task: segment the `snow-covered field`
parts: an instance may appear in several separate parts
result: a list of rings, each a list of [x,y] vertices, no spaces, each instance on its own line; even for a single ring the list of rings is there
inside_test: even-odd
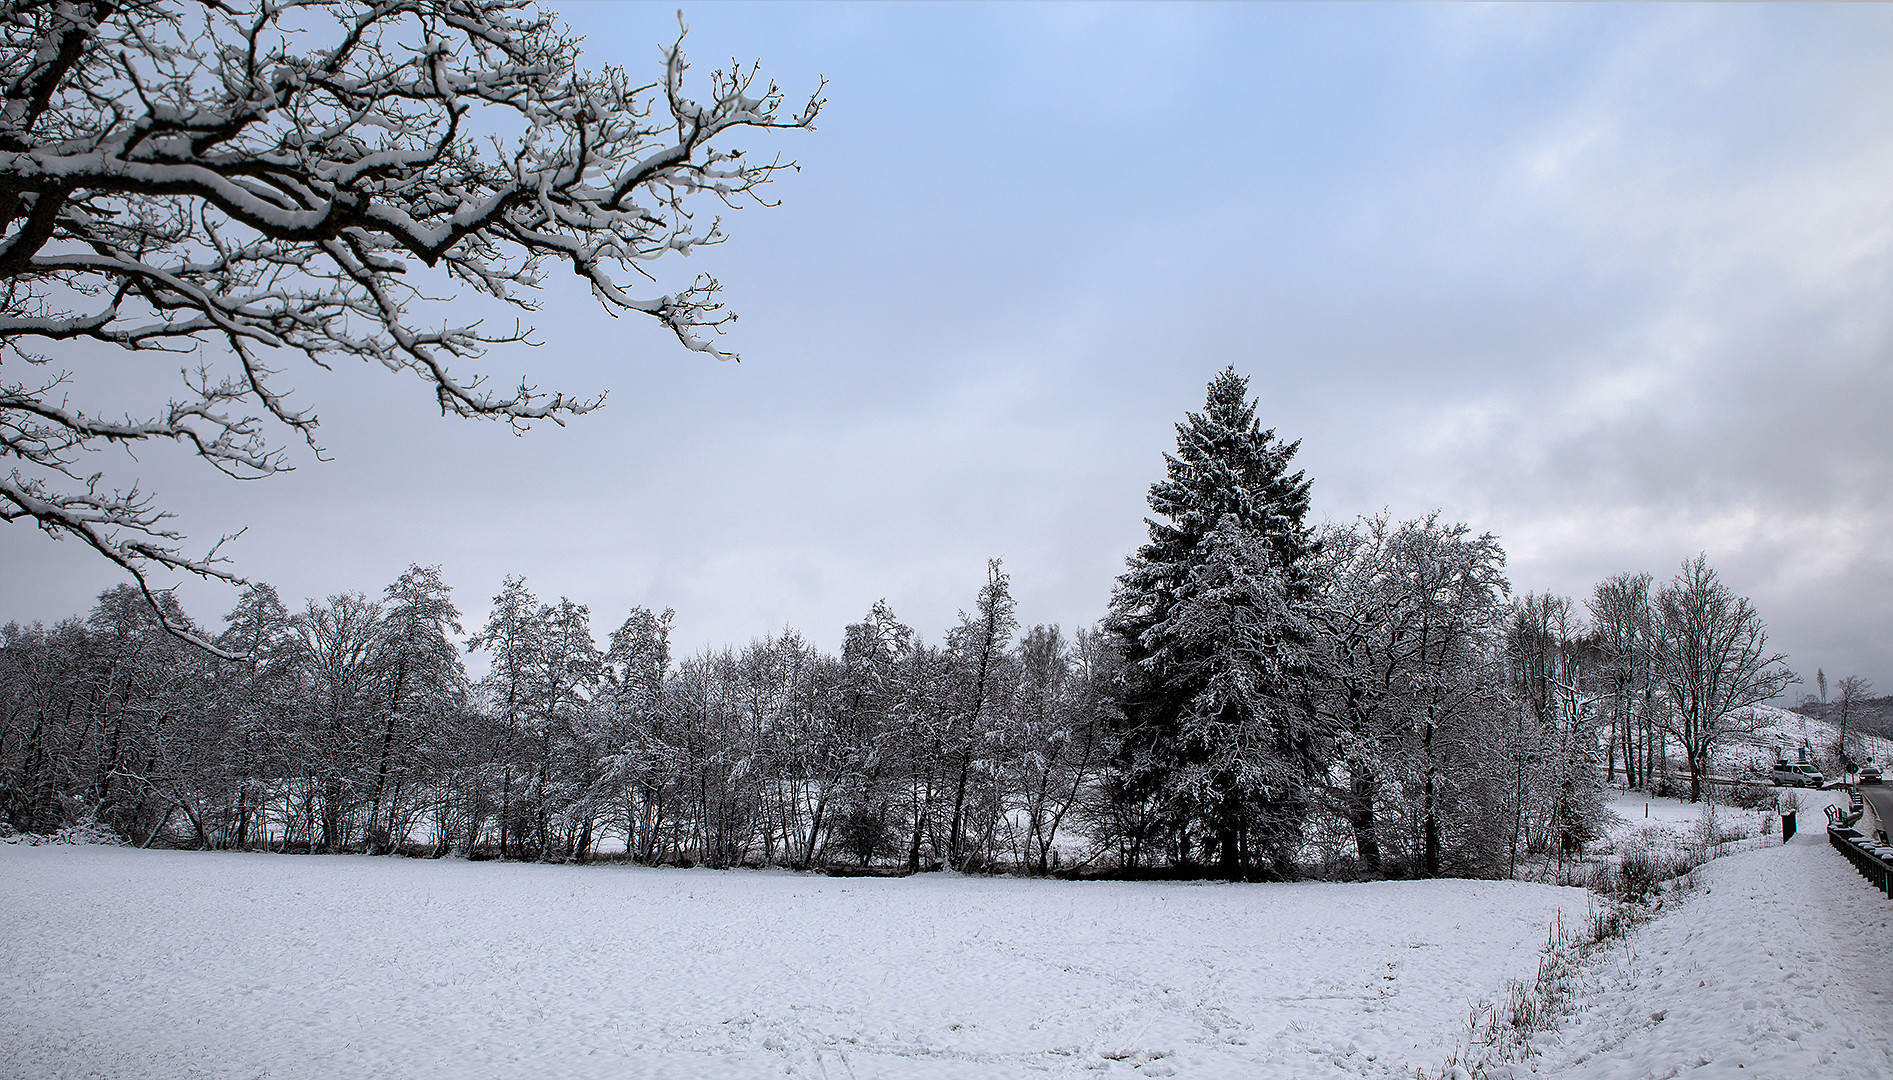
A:
[[[1530,978],[1552,922],[1580,926],[1590,903],[1582,891],[1519,883],[1461,881],[1270,885],[1065,882],[927,875],[906,879],[836,879],[796,874],[138,851],[113,846],[0,846],[0,1079],[178,1077],[879,1077],[1168,1076],[1218,1078],[1412,1077],[1464,1049],[1471,1006],[1505,999],[1508,979]],[[1696,871],[1701,884],[1643,929],[1592,957],[1572,1014],[1534,1041],[1541,1055],[1489,1074],[1633,1080],[1673,1077],[1893,1077],[1893,905],[1827,846],[1821,807],[1845,794],[1802,792],[1802,831],[1791,844],[1752,839]],[[1704,807],[1619,793],[1612,842],[1662,846],[1697,834]]]
[[[1618,946],[1589,977],[1589,987],[1558,1033],[1538,1040],[1544,1056],[1514,1070],[1519,1074],[1586,1080],[1643,1080],[1679,1076],[1696,1078],[1821,1077],[1827,1080],[1885,1080],[1893,1069],[1893,902],[1863,880],[1828,844],[1821,807],[1841,795],[1803,795],[1802,829],[1792,842],[1751,848],[1710,862],[1697,871],[1700,885],[1685,901]]]
[[[1696,829],[1703,820],[1705,807],[1703,803],[1690,803],[1679,798],[1651,796],[1641,792],[1614,790],[1607,793],[1605,805],[1617,818],[1610,823],[1609,833],[1614,838],[1652,828],[1658,828],[1686,832]],[[1726,807],[1718,807],[1718,815],[1730,815],[1738,812]]]
[[[1765,836],[1778,837],[1779,822],[1777,809],[1771,804],[1754,810],[1721,804],[1691,803],[1681,798],[1652,796],[1642,792],[1608,791],[1604,803],[1613,816],[1607,820],[1607,841],[1618,850],[1637,844],[1656,850],[1702,845],[1712,832],[1723,839],[1735,837],[1758,841]],[[1795,798],[1800,804],[1798,827],[1825,829],[1826,821],[1820,808],[1828,803],[1828,793],[1796,789],[1783,789],[1774,793],[1781,799]],[[1725,843],[1716,853],[1726,854],[1731,848]]]
[[[1530,976],[1553,919],[1582,920],[1588,903],[1582,890],[1518,883],[1458,881],[1271,885],[1063,882],[928,875],[906,879],[836,879],[786,874],[146,851],[109,847],[0,845],[0,1075],[8,1078],[271,1077],[974,1077],[1168,1075],[1196,1078],[1406,1077],[1437,1066],[1463,1039],[1471,1002],[1502,996],[1506,979]]]

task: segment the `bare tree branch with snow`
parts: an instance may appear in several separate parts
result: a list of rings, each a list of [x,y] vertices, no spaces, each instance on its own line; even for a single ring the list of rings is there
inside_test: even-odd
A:
[[[1683,747],[1691,775],[1691,802],[1702,800],[1704,780],[1720,747],[1754,737],[1766,721],[1751,708],[1775,697],[1798,679],[1787,667],[1785,654],[1769,653],[1764,622],[1747,597],[1738,597],[1719,577],[1702,554],[1684,562],[1675,579],[1656,593],[1652,612],[1651,661],[1655,680],[1666,689],[1671,704],[1666,723]]]
[[[606,310],[653,316],[688,349],[729,359],[716,340],[730,319],[711,276],[663,293],[649,264],[724,239],[700,206],[766,204],[759,190],[791,162],[752,160],[720,138],[738,129],[810,128],[823,103],[818,92],[794,112],[751,65],[712,73],[707,104],[686,97],[682,34],[664,50],[657,80],[641,84],[620,68],[578,69],[576,39],[525,0],[256,0],[251,5],[183,0],[10,0],[0,4],[0,457],[0,517],[80,540],[131,573],[149,598],[154,568],[240,581],[216,550],[190,557],[164,511],[136,486],[116,489],[85,461],[101,448],[174,441],[233,477],[264,477],[292,467],[269,433],[281,424],[313,447],[317,416],[290,403],[281,365],[298,355],[322,367],[353,357],[419,376],[446,414],[500,419],[518,428],[588,412],[602,402],[521,384],[499,390],[463,367],[493,345],[528,341],[529,329],[496,331],[432,316],[435,302],[462,286],[526,312],[556,266],[579,276]],[[179,396],[140,415],[114,416],[75,402],[70,343],[87,341],[138,351],[189,355]],[[228,347],[222,370],[204,361],[204,344]]]

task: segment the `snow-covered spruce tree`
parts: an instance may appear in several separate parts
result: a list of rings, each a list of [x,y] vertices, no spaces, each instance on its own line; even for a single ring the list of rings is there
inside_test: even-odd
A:
[[[1231,367],[1210,382],[1204,409],[1177,426],[1177,451],[1166,455],[1166,476],[1150,488],[1149,541],[1131,557],[1114,595],[1107,627],[1119,640],[1124,659],[1121,742],[1110,784],[1120,822],[1143,833],[1119,845],[1133,860],[1166,857],[1183,867],[1212,863],[1219,874],[1241,877],[1288,874],[1309,808],[1312,745],[1297,687],[1304,664],[1308,561],[1314,546],[1308,525],[1309,481],[1288,467],[1300,443],[1284,443],[1257,423],[1246,380]]]
[[[215,552],[191,556],[148,494],[103,480],[87,457],[104,447],[173,441],[233,477],[263,477],[291,467],[269,436],[272,425],[313,443],[317,417],[290,402],[282,372],[298,356],[323,366],[351,357],[417,376],[447,414],[503,419],[517,427],[589,411],[600,403],[533,388],[494,390],[463,368],[491,345],[526,340],[523,328],[495,332],[441,302],[462,286],[530,313],[535,292],[555,268],[572,272],[608,310],[653,316],[687,348],[721,356],[713,337],[729,318],[708,275],[647,296],[633,295],[623,278],[650,278],[654,262],[723,239],[719,224],[697,218],[697,207],[762,204],[757,192],[787,163],[746,157],[725,142],[738,129],[810,127],[822,103],[818,95],[790,113],[775,85],[758,85],[755,67],[712,73],[706,103],[687,97],[680,36],[648,83],[618,68],[580,69],[577,39],[526,0],[236,0],[222,4],[174,0],[15,1],[0,5],[0,515],[81,541],[129,572],[162,616],[145,575],[159,569],[237,580]],[[76,341],[181,355],[181,381],[174,399],[116,418],[73,398]],[[223,366],[204,345],[228,348]]]

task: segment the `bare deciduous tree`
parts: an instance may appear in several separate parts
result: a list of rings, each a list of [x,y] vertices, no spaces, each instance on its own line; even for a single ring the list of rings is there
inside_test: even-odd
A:
[[[1852,773],[1857,768],[1848,749],[1848,739],[1851,716],[1861,703],[1871,697],[1871,682],[1859,676],[1851,675],[1841,679],[1837,685],[1839,713],[1837,737],[1833,751],[1845,770]]]
[[[1609,709],[1611,728],[1607,741],[1606,780],[1614,779],[1618,749],[1622,751],[1626,784],[1633,787],[1647,781],[1653,750],[1648,709],[1638,709],[1639,700],[1649,693],[1648,646],[1651,574],[1624,572],[1597,584],[1588,603],[1592,621],[1594,641],[1602,661],[1603,699]]]
[[[1664,687],[1671,702],[1667,725],[1683,747],[1691,775],[1691,801],[1700,801],[1704,775],[1709,771],[1715,751],[1732,740],[1751,734],[1763,723],[1750,707],[1770,700],[1797,679],[1785,665],[1785,655],[1768,653],[1764,623],[1747,598],[1737,597],[1701,556],[1685,562],[1676,578],[1657,592],[1653,606],[1652,651],[1653,678]]]
[[[216,550],[188,556],[167,515],[139,486],[116,487],[85,462],[104,446],[175,441],[232,477],[263,477],[291,467],[268,433],[276,423],[312,443],[317,417],[289,402],[280,365],[298,355],[320,366],[353,357],[419,376],[446,414],[503,419],[517,427],[589,411],[600,403],[533,387],[494,390],[459,365],[530,333],[459,322],[435,302],[461,285],[525,312],[553,266],[574,272],[606,309],[654,316],[688,348],[723,357],[713,338],[729,318],[708,275],[676,290],[636,296],[626,284],[654,260],[722,240],[721,228],[694,215],[698,202],[761,202],[757,190],[787,163],[750,160],[718,139],[737,128],[809,128],[823,102],[815,95],[793,114],[753,67],[716,71],[706,105],[685,96],[682,37],[665,50],[658,81],[640,84],[620,68],[578,69],[576,39],[524,0],[252,0],[248,5],[180,0],[12,0],[0,6],[0,413],[0,517],[80,540],[131,573],[158,612],[146,574],[155,568],[238,581]],[[75,400],[72,342],[188,355],[179,394],[160,407],[116,418]],[[227,346],[227,367],[204,360],[203,344]]]
[[[1395,525],[1385,514],[1323,529],[1315,562],[1316,600],[1311,609],[1311,705],[1328,737],[1327,768],[1317,784],[1331,807],[1350,826],[1360,864],[1371,872],[1381,872],[1383,849],[1406,821],[1415,825],[1410,863],[1423,876],[1490,862],[1471,834],[1451,835],[1450,822],[1472,790],[1509,785],[1480,785],[1460,748],[1496,711],[1497,689],[1487,677],[1488,658],[1505,609],[1504,555],[1493,536],[1439,521],[1437,515]],[[1478,816],[1497,818],[1504,808],[1487,802]],[[1488,754],[1501,749],[1485,739],[1472,738]]]

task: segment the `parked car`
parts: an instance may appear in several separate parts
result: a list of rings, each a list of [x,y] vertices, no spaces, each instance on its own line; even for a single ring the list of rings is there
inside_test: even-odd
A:
[[[1858,784],[1883,784],[1882,772],[1878,767],[1871,765],[1863,765],[1858,771]]]
[[[1820,788],[1824,783],[1824,778],[1814,765],[1805,763],[1777,761],[1771,770],[1770,777],[1775,785]]]

